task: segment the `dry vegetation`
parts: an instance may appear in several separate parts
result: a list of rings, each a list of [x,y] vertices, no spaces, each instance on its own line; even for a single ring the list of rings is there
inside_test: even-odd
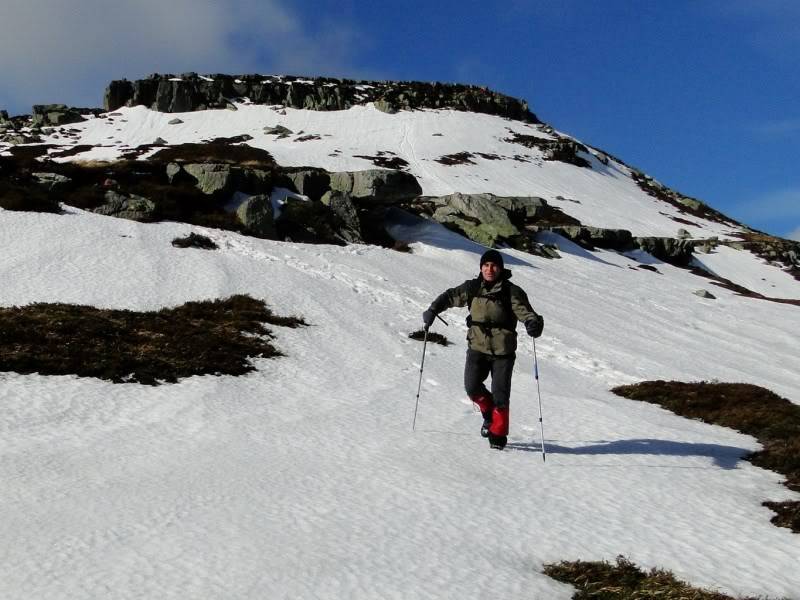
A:
[[[189,302],[179,307],[150,312],[100,309],[89,306],[43,303],[22,307],[0,308],[0,371],[93,377],[119,382],[134,382],[153,385],[195,375],[212,374],[240,375],[254,370],[250,358],[283,356],[271,343],[274,336],[265,324],[289,327],[307,325],[300,317],[278,317],[261,301],[245,295],[237,295],[223,300]]]
[[[182,238],[176,238],[172,240],[172,245],[179,248],[195,248],[209,250],[218,249],[218,245],[212,240],[206,236],[192,232],[189,235]]]
[[[439,344],[440,345],[447,346],[452,344],[446,337],[440,334],[429,331],[427,335],[427,341],[433,343]],[[425,341],[425,330],[419,330],[409,334],[408,338],[420,341]]]
[[[756,438],[763,447],[761,451],[748,455],[745,459],[757,466],[780,473],[786,477],[785,485],[795,491],[800,491],[800,407],[766,389],[751,384],[698,382],[690,383],[670,381],[651,381],[614,388],[612,392],[627,398],[657,404],[679,415],[735,429]],[[788,527],[795,533],[800,533],[800,502],[767,502],[763,504],[779,514],[771,521],[777,525]]]
[[[656,569],[646,573],[630,561],[621,556],[616,558],[616,563],[579,561],[545,565],[545,574],[561,582],[570,584],[578,588],[571,600],[735,600],[732,596],[695,588],[682,581],[678,580],[669,572]],[[750,597],[739,600],[755,600]]]

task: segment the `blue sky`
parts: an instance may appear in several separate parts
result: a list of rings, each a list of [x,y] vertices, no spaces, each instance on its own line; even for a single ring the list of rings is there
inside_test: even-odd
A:
[[[360,78],[433,80],[480,84],[526,100],[541,119],[587,143],[606,150],[683,193],[698,198],[760,230],[800,239],[800,75],[800,3],[793,0],[597,1],[592,0],[416,1],[397,3],[354,0],[285,1],[280,0],[140,0],[112,3],[101,0],[4,0],[0,26],[0,106],[15,114],[30,112],[31,104],[54,102],[99,107],[107,80],[141,77],[153,72],[197,72],[319,74]]]

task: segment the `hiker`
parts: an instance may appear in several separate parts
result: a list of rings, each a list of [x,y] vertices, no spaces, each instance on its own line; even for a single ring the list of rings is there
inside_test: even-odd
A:
[[[543,318],[532,309],[527,296],[521,288],[510,282],[511,272],[504,268],[503,256],[493,248],[482,255],[480,261],[480,273],[477,278],[468,280],[456,287],[447,290],[437,297],[423,315],[424,329],[429,330],[438,314],[449,308],[468,306],[468,345],[464,375],[465,392],[479,408],[483,417],[481,435],[488,438],[491,448],[502,449],[506,446],[509,424],[509,403],[511,379],[517,344],[516,324],[522,321],[529,336],[539,337],[543,329]],[[491,373],[491,392],[485,387],[484,382]]]

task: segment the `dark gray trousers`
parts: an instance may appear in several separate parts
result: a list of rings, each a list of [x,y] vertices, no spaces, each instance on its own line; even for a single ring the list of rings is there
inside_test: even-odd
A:
[[[515,358],[514,354],[502,356],[494,356],[469,349],[467,351],[464,375],[464,383],[466,391],[469,396],[474,396],[489,393],[484,382],[491,373],[491,395],[492,393],[495,408],[507,408],[509,404],[511,384],[511,380]]]

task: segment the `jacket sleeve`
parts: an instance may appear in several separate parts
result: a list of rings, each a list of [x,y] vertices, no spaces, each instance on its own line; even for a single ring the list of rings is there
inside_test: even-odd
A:
[[[462,307],[466,305],[469,295],[468,291],[472,280],[468,280],[460,285],[449,289],[442,293],[432,302],[429,309],[438,314],[450,308],[457,307]]]
[[[537,318],[540,316],[532,308],[525,292],[519,287],[513,284],[510,289],[511,307],[517,319],[523,323],[524,323],[533,318]]]

